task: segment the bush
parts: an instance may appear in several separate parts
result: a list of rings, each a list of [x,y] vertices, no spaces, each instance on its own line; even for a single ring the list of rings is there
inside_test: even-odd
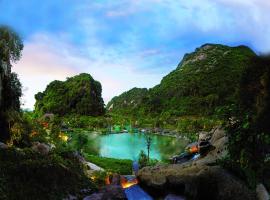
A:
[[[15,200],[19,199],[23,200],[36,199],[46,200],[44,199],[61,200],[69,194],[80,195],[80,189],[90,189],[93,193],[96,189],[96,186],[84,175],[82,167],[77,158],[70,152],[52,152],[47,156],[43,156],[38,153],[33,152],[31,149],[26,149],[20,150],[10,149],[4,150],[0,149],[0,183],[1,199],[6,200]]]
[[[147,166],[148,162],[148,160],[147,156],[143,150],[140,151],[142,152],[140,152],[138,161],[140,168],[142,168],[146,166]]]

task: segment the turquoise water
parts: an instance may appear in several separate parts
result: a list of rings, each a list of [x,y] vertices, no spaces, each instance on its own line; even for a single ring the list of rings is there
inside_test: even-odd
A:
[[[146,137],[144,133],[127,133],[115,134],[101,135],[89,133],[89,142],[85,151],[90,153],[94,153],[101,156],[106,157],[116,158],[123,159],[130,159],[134,160],[138,158],[140,151],[143,150],[147,153],[146,141]],[[181,139],[165,136],[156,135],[152,134],[147,134],[151,136],[152,140],[150,151],[150,157],[154,159],[163,160],[167,159],[174,155],[178,154],[182,151],[188,142]]]

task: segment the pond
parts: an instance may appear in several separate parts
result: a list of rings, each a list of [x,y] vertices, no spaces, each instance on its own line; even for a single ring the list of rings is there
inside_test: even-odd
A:
[[[147,152],[146,139],[146,134],[142,133],[127,133],[113,134],[101,135],[92,133],[88,133],[89,141],[85,149],[86,153],[89,153],[99,155],[103,157],[108,157],[112,158],[136,160],[141,150],[144,150],[145,154]],[[187,144],[185,140],[172,137],[152,134],[148,134],[152,139],[150,151],[150,158],[155,159],[162,160],[166,160],[173,156],[173,155],[180,154],[184,149]]]

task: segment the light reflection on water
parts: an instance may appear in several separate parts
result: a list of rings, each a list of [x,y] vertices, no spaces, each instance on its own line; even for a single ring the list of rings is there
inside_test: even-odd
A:
[[[107,157],[123,159],[133,159],[131,160],[137,159],[139,154],[141,150],[147,151],[146,146],[146,142],[144,133],[127,133],[115,134],[101,135],[89,133],[89,142],[86,149],[85,148],[86,152],[93,154],[93,153],[104,157]],[[178,154],[183,151],[187,143],[185,140],[172,137],[150,134],[152,138],[150,153],[150,157],[153,159],[164,160],[169,158],[174,155]]]

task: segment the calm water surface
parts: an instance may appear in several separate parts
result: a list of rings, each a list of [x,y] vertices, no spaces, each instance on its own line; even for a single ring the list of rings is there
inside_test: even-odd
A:
[[[115,134],[101,135],[97,134],[89,133],[89,142],[86,149],[87,152],[92,153],[105,157],[117,158],[122,159],[130,159],[134,160],[137,159],[139,154],[141,150],[147,151],[146,142],[146,138],[144,133],[125,133]],[[150,153],[150,157],[154,159],[163,160],[167,159],[174,155],[178,154],[183,151],[185,146],[187,145],[187,141],[183,140],[184,139],[179,139],[172,137],[156,135],[152,134],[147,134],[151,136],[152,140]]]

